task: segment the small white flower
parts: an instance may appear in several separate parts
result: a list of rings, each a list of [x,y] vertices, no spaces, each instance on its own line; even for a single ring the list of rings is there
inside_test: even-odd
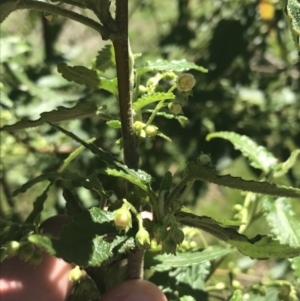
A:
[[[187,92],[189,91],[195,86],[196,82],[196,81],[193,75],[189,73],[184,73],[179,76],[178,75],[177,82],[177,89],[180,91]]]

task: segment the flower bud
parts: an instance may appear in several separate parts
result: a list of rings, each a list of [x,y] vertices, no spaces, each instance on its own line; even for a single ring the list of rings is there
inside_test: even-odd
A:
[[[196,81],[193,75],[189,73],[185,73],[178,76],[177,81],[177,89],[180,91],[186,92],[191,90],[195,85]]]
[[[202,166],[206,166],[210,165],[211,161],[211,159],[209,155],[205,154],[201,154],[197,159],[197,162]]]
[[[132,218],[131,214],[126,205],[125,203],[122,207],[115,211],[114,212],[112,218],[114,222],[118,229],[123,230],[126,232],[132,227]]]
[[[28,244],[21,246],[18,251],[18,254],[19,258],[25,261],[29,261],[31,258],[33,254],[35,248],[34,247],[32,244]]]
[[[172,114],[177,115],[183,113],[182,110],[182,105],[179,103],[175,103],[171,102],[173,103],[169,103],[168,107],[171,113],[174,113]]]
[[[184,235],[183,231],[177,228],[169,231],[172,233],[170,233],[170,237],[177,245],[182,243],[184,239]]]
[[[142,130],[145,125],[143,122],[139,121],[135,121],[133,125],[135,131],[138,132]]]
[[[42,260],[42,252],[43,251],[39,250],[36,249],[32,254],[31,258],[29,260],[30,263],[34,265],[38,265]]]
[[[18,251],[20,247],[20,243],[16,241],[10,241],[6,243],[3,246],[3,247],[5,250],[7,255],[10,256],[14,256]]]
[[[136,235],[136,241],[137,241],[139,245],[144,246],[150,245],[150,237],[149,233],[146,229],[142,227],[143,228],[140,228]]]
[[[164,253],[171,254],[169,253],[176,254],[176,247],[177,247],[176,243],[169,237],[164,240],[163,239],[162,246],[162,254]]]
[[[79,266],[77,266],[71,270],[69,274],[69,280],[72,281],[77,281],[81,279],[82,275],[82,274],[81,270]]]
[[[150,137],[155,137],[157,135],[158,129],[156,126],[150,125],[146,127],[145,130],[146,134]]]

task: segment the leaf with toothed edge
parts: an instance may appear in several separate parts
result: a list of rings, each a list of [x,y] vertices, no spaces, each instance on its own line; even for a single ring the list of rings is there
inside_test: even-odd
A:
[[[52,122],[55,123],[63,121],[77,119],[81,119],[96,115],[97,111],[97,107],[95,103],[91,102],[81,102],[83,103],[78,103],[72,108],[67,108],[60,106],[57,109],[50,112],[46,112],[42,113],[40,118],[37,120],[32,120],[24,119],[12,125],[6,125],[1,128],[0,127],[0,131],[15,131],[28,128],[36,127],[44,124],[48,122]]]

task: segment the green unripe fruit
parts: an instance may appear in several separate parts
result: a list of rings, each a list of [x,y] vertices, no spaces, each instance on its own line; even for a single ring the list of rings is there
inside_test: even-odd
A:
[[[146,134],[150,137],[155,137],[157,135],[158,129],[156,126],[150,125],[146,127],[145,130]]]

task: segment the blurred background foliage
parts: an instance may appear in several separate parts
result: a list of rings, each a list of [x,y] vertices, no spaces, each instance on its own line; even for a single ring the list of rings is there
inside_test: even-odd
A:
[[[143,141],[140,145],[140,166],[154,177],[153,187],[157,188],[160,180],[167,169],[175,174],[174,182],[179,180],[186,163],[197,158],[201,152],[210,153],[220,173],[228,173],[248,179],[258,179],[259,171],[252,168],[228,142],[216,138],[209,142],[204,139],[208,133],[216,131],[231,131],[247,135],[259,144],[264,145],[282,161],[287,159],[291,151],[300,147],[300,66],[298,54],[287,27],[278,1],[230,0],[131,0],[130,5],[130,33],[133,52],[143,54],[137,61],[137,65],[156,58],[175,59],[187,59],[210,70],[207,74],[194,73],[197,83],[183,110],[190,121],[184,128],[175,120],[157,117],[154,122],[173,142],[168,142],[159,137]],[[19,11],[9,16],[1,26],[1,125],[11,124],[24,117],[36,120],[42,112],[52,110],[59,106],[72,107],[76,102],[90,100],[105,108],[107,113],[115,116],[119,114],[116,100],[105,91],[94,91],[85,87],[70,83],[61,77],[56,70],[57,63],[66,62],[72,65],[91,66],[98,52],[105,44],[93,30],[61,18],[51,22],[42,13]],[[24,194],[13,197],[12,192],[22,184],[44,172],[57,170],[67,156],[79,146],[46,125],[35,129],[1,134],[1,216],[23,221],[32,209],[32,203],[46,185],[42,183]],[[239,192],[197,182],[186,203],[199,213],[215,217],[230,218],[234,215],[233,205],[242,203],[244,196]],[[106,126],[105,121],[94,117],[89,119],[61,123],[64,127],[85,139],[96,137],[97,144],[121,158],[121,151],[115,143],[121,133]],[[103,164],[85,150],[69,168],[87,176]],[[61,183],[57,182],[55,188],[51,190],[43,218],[64,211],[64,201],[61,195]],[[101,180],[105,189],[114,191],[112,200],[122,196],[124,187],[123,181],[102,176]],[[285,178],[280,178],[277,182],[300,187],[300,160]],[[82,188],[76,192],[86,207],[98,204],[95,196]],[[266,232],[264,222],[260,220],[253,232]],[[109,77],[116,75],[111,68],[105,74]],[[74,7],[85,15],[89,13]]]
[[[197,82],[192,95],[185,103],[183,110],[190,122],[183,128],[175,119],[170,120],[157,116],[153,123],[174,141],[168,142],[159,137],[147,139],[140,144],[140,166],[154,177],[153,188],[157,188],[164,173],[169,169],[174,175],[174,183],[178,182],[187,162],[196,159],[201,152],[210,153],[219,172],[249,179],[258,179],[260,174],[225,140],[217,139],[207,142],[205,138],[207,134],[216,131],[231,131],[248,136],[261,145],[265,146],[281,161],[286,160],[292,151],[300,147],[300,66],[298,54],[287,27],[278,0],[130,0],[130,34],[133,53],[143,53],[136,63],[141,66],[145,61],[160,58],[171,59],[186,59],[209,69],[208,74],[194,73]],[[0,98],[1,114],[0,126],[12,124],[21,118],[37,119],[42,112],[52,110],[59,106],[72,107],[76,102],[89,100],[104,108],[109,115],[118,116],[117,100],[103,90],[95,91],[67,81],[58,74],[56,67],[57,63],[64,62],[74,65],[92,66],[98,52],[105,44],[93,30],[61,18],[51,22],[42,13],[19,11],[9,16],[1,26],[1,67]],[[13,191],[27,181],[47,171],[56,171],[67,156],[80,145],[45,125],[38,128],[9,133],[1,132],[1,207],[0,216],[16,221],[23,221],[32,210],[32,204],[45,188],[47,183],[38,184],[25,193],[14,197]],[[223,219],[234,218],[236,205],[243,203],[245,196],[239,192],[213,185],[198,183],[185,201],[196,213]],[[107,126],[104,119],[94,118],[64,122],[60,124],[85,140],[95,136],[97,145],[121,158],[120,147],[115,143],[120,137],[120,132]],[[238,280],[247,285],[261,280],[266,270],[272,279],[279,279],[290,270],[288,261],[279,261],[273,266],[271,261],[258,262],[242,257],[227,264],[232,273],[240,272]],[[62,184],[58,180],[49,193],[42,219],[55,214],[64,212],[65,202],[62,196]],[[86,177],[103,164],[89,152],[85,151],[68,167]],[[121,180],[101,176],[104,189],[113,191],[111,199],[115,200],[124,195],[124,184]],[[285,177],[277,179],[277,183],[300,187],[300,159]],[[97,196],[82,188],[77,190],[78,196],[86,208],[98,204]],[[265,219],[259,218],[247,232],[248,236],[269,232]],[[220,268],[217,273],[222,280],[228,274]],[[109,77],[115,77],[115,70],[109,69],[105,74]],[[294,210],[300,214],[300,205],[294,202]]]

